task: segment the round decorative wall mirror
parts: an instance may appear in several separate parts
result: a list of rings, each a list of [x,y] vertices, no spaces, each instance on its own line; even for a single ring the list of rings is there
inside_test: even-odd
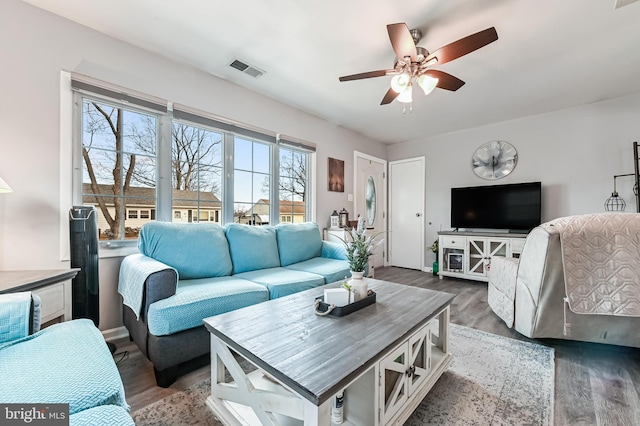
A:
[[[516,149],[508,142],[495,140],[484,144],[477,149],[473,154],[471,163],[474,173],[482,179],[493,180],[503,178],[513,171],[517,163],[518,157]]]
[[[370,175],[367,180],[365,191],[365,209],[367,224],[368,227],[373,226],[376,216],[376,190],[374,178]]]

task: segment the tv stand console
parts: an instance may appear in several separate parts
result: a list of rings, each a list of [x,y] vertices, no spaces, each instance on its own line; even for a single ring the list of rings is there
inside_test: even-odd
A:
[[[521,253],[527,233],[472,232],[442,231],[438,233],[439,239],[439,278],[452,277],[482,281],[487,281],[487,273],[492,257],[497,256],[518,258]]]

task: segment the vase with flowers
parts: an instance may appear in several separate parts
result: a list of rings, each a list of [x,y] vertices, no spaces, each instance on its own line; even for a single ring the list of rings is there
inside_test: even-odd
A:
[[[439,271],[439,241],[440,240],[436,239],[431,246],[430,249],[435,255],[435,260],[433,263],[432,268],[433,275],[437,275]]]
[[[346,239],[339,238],[344,243],[346,251],[346,256],[349,263],[352,278],[349,283],[354,294],[354,301],[357,301],[367,296],[368,290],[367,282],[364,276],[368,261],[376,247],[382,243],[384,239],[378,238],[382,233],[380,232],[369,236],[364,226],[364,221],[359,217],[357,228],[352,228],[346,232]]]

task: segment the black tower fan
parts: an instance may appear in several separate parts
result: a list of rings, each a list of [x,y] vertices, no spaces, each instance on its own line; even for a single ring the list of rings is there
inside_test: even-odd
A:
[[[71,267],[81,269],[72,281],[72,319],[85,318],[92,319],[97,328],[99,324],[99,300],[98,247],[97,212],[93,206],[73,206],[70,210],[69,216]]]

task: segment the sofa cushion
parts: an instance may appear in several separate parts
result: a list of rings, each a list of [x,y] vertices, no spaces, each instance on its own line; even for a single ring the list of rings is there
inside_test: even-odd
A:
[[[280,260],[280,266],[286,266],[321,256],[322,250],[322,241],[319,229],[317,224],[312,222],[306,222],[296,224],[286,223],[282,223],[275,226]]]
[[[236,274],[261,269],[279,267],[280,263],[276,238],[276,233],[274,227],[268,226],[255,226],[233,223],[225,226],[225,230],[233,263],[233,273]]]
[[[349,265],[348,261],[317,257],[305,261],[292,264],[285,268],[289,269],[308,272],[324,276],[325,283],[332,283],[351,276]]]
[[[208,278],[193,280],[179,280],[175,295],[151,304],[149,308],[147,320],[148,328],[150,333],[157,336],[168,335],[203,325],[202,319],[268,300],[269,295],[264,286],[234,276],[229,277]]]
[[[159,222],[154,221],[144,225],[139,233],[138,246],[140,253],[173,267],[178,273],[180,279],[191,279],[227,276],[231,274],[232,270],[231,258],[223,227],[213,223],[181,223]]]
[[[324,285],[324,277],[317,274],[279,267],[252,271],[236,275],[237,278],[241,278],[255,282],[264,286],[268,289],[270,299],[281,297],[319,286]]]
[[[103,405],[118,405],[128,409],[125,398],[123,385],[116,365],[102,335],[90,319],[79,319],[50,326],[30,336],[16,340],[0,349],[0,375],[2,382],[0,389],[0,400],[4,403],[69,403],[69,415],[93,407]]]
[[[340,242],[326,241],[322,241],[322,252],[321,257],[342,260],[347,260],[346,249],[344,243]]]

